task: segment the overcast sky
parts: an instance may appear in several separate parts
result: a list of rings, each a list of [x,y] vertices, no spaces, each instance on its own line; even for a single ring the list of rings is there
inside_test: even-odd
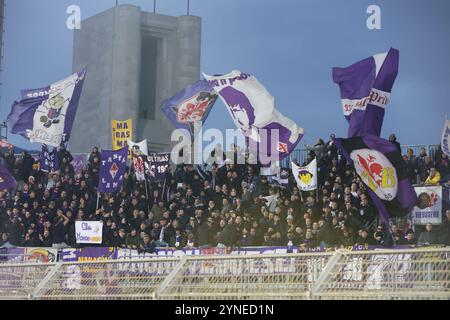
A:
[[[236,69],[255,75],[275,97],[277,108],[305,129],[305,136],[298,146],[303,147],[305,142],[312,143],[319,137],[327,139],[330,132],[335,132],[338,137],[346,136],[347,124],[342,113],[338,88],[332,81],[331,68],[335,66],[343,67],[377,53],[387,51],[391,46],[400,50],[400,69],[386,112],[382,134],[384,138],[394,131],[402,144],[439,144],[446,113],[450,116],[450,1],[446,0],[242,0],[191,0],[191,14],[202,17],[202,47],[201,70],[208,74],[224,74]],[[0,108],[0,120],[5,120],[13,101],[19,99],[21,89],[43,87],[71,74],[73,41],[73,31],[66,28],[67,7],[73,4],[80,5],[83,20],[115,5],[115,0],[6,0],[4,52]],[[222,103],[218,102],[206,123],[207,128],[236,128]],[[186,0],[157,0],[157,13],[180,16],[186,13]],[[371,4],[380,5],[382,30],[369,30],[366,25],[367,16],[366,9]],[[153,11],[153,0],[122,0],[118,3],[137,5],[148,11]],[[40,150],[40,145],[31,145],[22,137],[8,134],[9,141],[19,146]]]

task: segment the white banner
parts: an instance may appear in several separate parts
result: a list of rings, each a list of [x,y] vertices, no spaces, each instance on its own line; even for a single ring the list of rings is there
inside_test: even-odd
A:
[[[27,131],[27,136],[31,143],[41,143],[56,147],[59,147],[65,131],[65,121],[67,112],[74,92],[75,86],[79,78],[78,74],[75,73],[67,78],[50,85],[48,99],[42,102],[35,111],[33,119],[33,129]]]
[[[450,120],[446,120],[443,131],[442,136],[441,143],[441,147],[442,151],[450,157]]]
[[[413,209],[411,213],[411,219],[414,224],[419,225],[424,225],[428,223],[437,224],[442,224],[442,186],[430,186],[426,187],[414,187],[418,198],[417,205]]]
[[[77,243],[81,243],[102,244],[102,235],[103,221],[76,221],[75,229],[76,233],[76,239]]]
[[[295,163],[291,162],[292,168],[292,173],[297,183],[298,188],[302,191],[309,191],[317,189],[317,159],[312,160],[307,166],[303,167],[298,167]]]
[[[129,148],[130,152],[134,152],[133,147],[135,147],[135,146],[139,149],[140,153],[137,153],[138,155],[142,154],[147,156],[148,154],[147,138],[142,141],[137,143],[130,140],[127,141]]]

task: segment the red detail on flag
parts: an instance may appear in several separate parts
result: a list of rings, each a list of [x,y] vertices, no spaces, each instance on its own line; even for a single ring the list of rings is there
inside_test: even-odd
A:
[[[376,183],[380,187],[382,183],[382,174],[383,166],[377,162],[376,163],[377,158],[369,154],[366,160],[363,157],[358,154],[358,161],[360,164]]]
[[[278,151],[283,153],[287,153],[289,152],[288,149],[288,145],[286,143],[278,142]]]
[[[134,157],[133,162],[135,170],[138,174],[143,174],[144,172],[144,163],[141,157],[137,156],[138,157]]]
[[[188,122],[201,121],[208,108],[212,101],[209,97],[207,100],[203,100],[199,101],[197,100],[202,92],[197,94],[182,102],[179,107],[176,114],[178,121],[184,123]]]
[[[113,179],[114,179],[119,169],[117,165],[115,164],[117,163],[113,163],[111,166],[110,170],[109,171]]]

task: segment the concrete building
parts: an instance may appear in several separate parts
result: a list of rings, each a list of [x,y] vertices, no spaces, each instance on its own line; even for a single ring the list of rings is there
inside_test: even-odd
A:
[[[161,102],[175,94],[186,86],[198,80],[200,76],[201,18],[194,16],[184,16],[176,17],[141,11],[140,7],[129,5],[121,5],[82,21],[80,30],[76,30],[74,37],[73,70],[75,73],[88,65],[87,75],[69,143],[69,147],[72,152],[90,152],[93,145],[106,150],[112,148],[111,133],[111,119],[122,120],[133,118],[133,134],[135,142],[147,138],[149,143],[149,151],[170,151],[170,137],[173,127],[160,110]]]

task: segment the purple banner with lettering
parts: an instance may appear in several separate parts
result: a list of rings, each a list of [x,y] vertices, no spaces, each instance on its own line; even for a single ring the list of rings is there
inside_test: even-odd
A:
[[[40,170],[47,173],[58,170],[59,166],[57,154],[57,149],[55,148],[50,152],[47,146],[48,145],[42,145],[42,149],[40,157]]]
[[[60,257],[60,261],[66,262],[79,261],[94,261],[109,260],[113,260],[118,258],[118,249],[113,247],[86,247],[84,248],[68,248],[62,249]]]
[[[124,179],[124,175],[126,168],[127,155],[128,151],[128,146],[121,149],[116,151],[108,150],[102,150],[101,155],[100,176],[98,190],[100,192],[114,192],[118,191],[122,187]]]
[[[170,153],[162,153],[160,154],[151,154],[147,157],[147,161],[144,162],[145,168],[145,173],[149,179],[150,182],[155,182],[164,181],[166,174],[166,172],[169,168]]]

